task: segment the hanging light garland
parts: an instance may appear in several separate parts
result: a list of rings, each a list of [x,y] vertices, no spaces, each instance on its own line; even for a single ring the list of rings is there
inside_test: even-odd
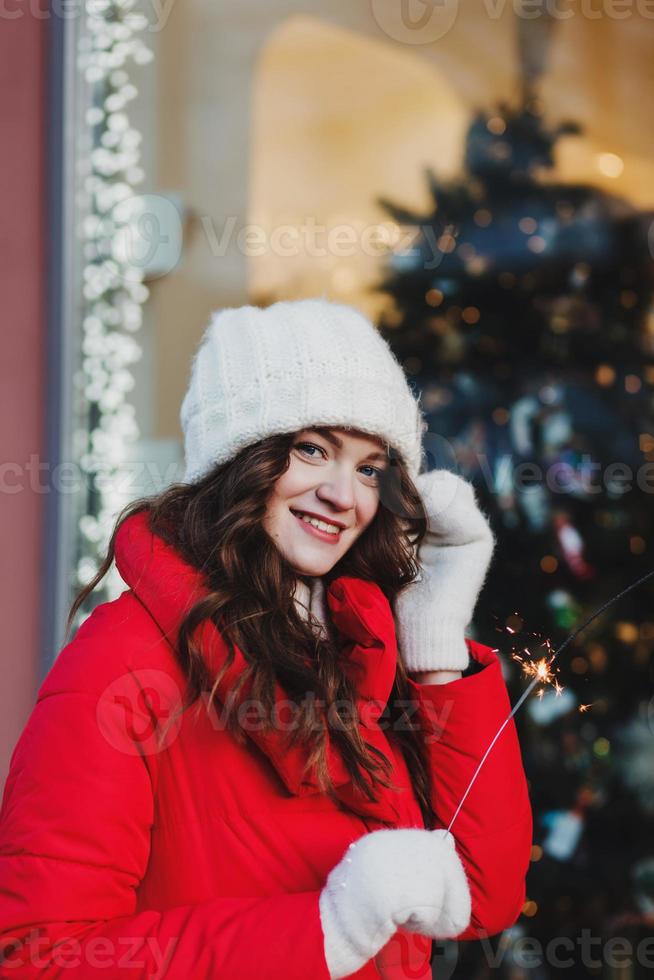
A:
[[[125,106],[138,95],[125,67],[129,64],[144,65],[153,60],[153,54],[136,34],[147,26],[147,17],[132,10],[135,0],[85,0],[85,30],[79,40],[77,65],[90,98],[85,118],[90,146],[80,162],[85,214],[77,231],[83,243],[81,364],[75,375],[76,398],[84,421],[75,436],[73,450],[86,480],[84,511],[78,521],[79,534],[75,585],[83,586],[95,575],[107,546],[116,516],[124,504],[125,473],[129,448],[140,435],[133,408],[126,397],[135,384],[130,366],[141,358],[142,349],[135,336],[142,323],[142,307],[149,295],[142,268],[130,253],[134,224],[139,218],[139,200],[133,189],[145,176],[139,164],[141,135],[130,125]],[[124,586],[113,568],[93,594],[96,601],[115,597]]]

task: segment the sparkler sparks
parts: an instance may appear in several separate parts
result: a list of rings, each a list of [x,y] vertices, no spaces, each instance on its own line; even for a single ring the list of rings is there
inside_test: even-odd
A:
[[[512,659],[519,663],[526,677],[537,677],[540,682],[547,683],[555,683],[559,686],[554,675],[550,669],[548,660],[545,657],[534,662],[526,660],[524,657],[517,653],[512,653]]]
[[[652,570],[609,599],[571,632],[555,652],[548,658],[543,658],[538,661],[524,660],[518,655],[513,655],[513,659],[517,659],[527,676],[531,676],[531,681],[514,706],[494,736],[479,763],[446,829],[450,831],[479,773],[499,736],[538,682],[551,683],[558,695],[563,691],[551,670],[551,665],[575,637],[609,606],[654,576],[654,570]],[[592,703],[579,706],[579,710],[584,713],[593,705]],[[518,631],[506,625],[507,631],[513,633]],[[550,649],[549,640],[544,643]],[[543,689],[539,693],[542,698]],[[525,648],[524,653],[530,654]]]
[[[546,648],[548,655],[535,660],[531,650],[527,647],[523,647],[522,652],[512,651],[511,658],[519,664],[524,676],[533,679],[534,683],[550,684],[556,695],[560,696],[564,690],[551,667],[556,655],[551,653],[551,644],[548,638],[543,640],[536,636],[539,641],[539,645]],[[503,628],[509,633],[513,634],[519,632],[514,627],[507,625]],[[545,692],[544,687],[537,691],[537,696],[542,699]],[[523,620],[516,611],[511,618],[521,622]],[[586,708],[591,706],[587,704]]]

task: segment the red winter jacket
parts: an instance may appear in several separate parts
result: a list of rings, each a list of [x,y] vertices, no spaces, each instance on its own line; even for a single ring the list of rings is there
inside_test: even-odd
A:
[[[329,980],[319,913],[319,891],[351,841],[376,828],[423,826],[402,755],[386,735],[380,714],[390,695],[398,651],[391,606],[376,583],[342,575],[328,587],[328,607],[345,646],[348,668],[357,678],[361,733],[391,759],[401,792],[383,791],[377,805],[354,793],[338,749],[330,746],[329,764],[340,798],[357,807],[357,815],[342,811],[303,776],[304,750],[284,751],[284,730],[263,734],[251,723],[243,746],[226,730],[219,711],[188,709],[157,746],[165,721],[179,705],[186,683],[172,651],[179,622],[204,589],[200,575],[148,527],[145,512],[127,518],[116,539],[116,563],[129,589],[95,609],[59,654],[38,692],[36,704],[14,750],[0,813],[0,965],[0,977],[76,980],[99,977],[240,980]],[[473,918],[460,939],[473,939],[497,933],[515,922],[524,903],[533,819],[513,720],[496,742],[452,828],[469,879]],[[467,639],[469,652],[483,669],[444,685],[412,685],[433,768],[434,804],[440,826],[447,826],[481,757],[511,709],[499,662],[491,648]],[[430,978],[431,939],[399,930],[379,954],[354,975],[358,980]],[[214,671],[228,649],[216,626],[207,622],[201,632],[203,656]],[[246,662],[239,651],[216,693],[221,707]],[[247,690],[241,689],[241,710],[247,715]],[[278,687],[282,722],[284,694]]]

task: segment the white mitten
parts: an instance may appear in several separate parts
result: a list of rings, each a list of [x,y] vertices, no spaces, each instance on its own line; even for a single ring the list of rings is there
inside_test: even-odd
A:
[[[399,927],[434,938],[456,937],[468,926],[471,913],[471,899],[466,875],[451,834],[444,830],[430,831],[422,829],[382,829],[365,835],[349,847],[340,863],[333,868],[320,895],[319,903],[327,963],[332,980],[350,975],[358,970],[384,946]]]
[[[417,556],[421,569],[421,578],[406,586],[396,597],[394,606],[399,646],[407,669],[413,672],[437,670],[465,670],[470,661],[464,634],[470,621],[492,557],[495,541],[490,525],[477,504],[473,485],[455,473],[441,469],[421,474],[415,480],[426,510],[428,526]]]

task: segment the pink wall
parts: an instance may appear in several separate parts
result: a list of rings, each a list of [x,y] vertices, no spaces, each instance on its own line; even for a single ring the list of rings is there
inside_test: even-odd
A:
[[[34,3],[8,5],[0,15],[0,278],[2,285],[0,368],[0,586],[1,643],[0,726],[0,788],[4,785],[11,753],[33,704],[38,679],[41,542],[43,496],[31,488],[26,464],[34,453],[43,460],[43,423],[45,323],[44,283],[46,226],[44,211],[44,164],[46,113],[45,91],[48,14]],[[18,484],[20,492],[7,492]],[[40,481],[46,484],[46,470]]]

